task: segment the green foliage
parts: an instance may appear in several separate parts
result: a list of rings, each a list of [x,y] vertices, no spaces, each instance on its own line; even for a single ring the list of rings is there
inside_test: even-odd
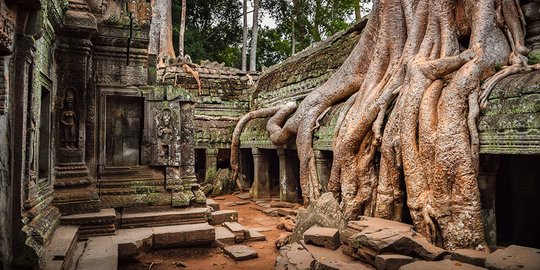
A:
[[[536,50],[531,52],[530,52],[528,56],[528,64],[532,65],[540,63],[540,50]]]
[[[193,62],[198,63],[202,60],[208,60],[212,61],[223,62],[228,66],[233,66],[238,67],[240,64],[241,55],[242,27],[239,19],[241,16],[241,1],[217,0],[188,0],[186,3],[187,7],[186,14],[185,53],[190,55]],[[181,0],[173,0],[173,39],[176,50],[178,47],[178,40],[181,9]]]
[[[291,51],[291,44],[289,40],[285,40],[281,34],[278,29],[272,29],[265,27],[259,30],[258,44],[257,49],[258,62],[258,66],[264,66],[268,67],[276,64],[281,62],[289,56]]]

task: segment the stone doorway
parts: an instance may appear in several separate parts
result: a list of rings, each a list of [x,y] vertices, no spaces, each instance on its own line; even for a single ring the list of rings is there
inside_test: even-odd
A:
[[[106,143],[105,148],[105,163],[106,167],[137,166],[141,165],[141,156],[142,134],[144,114],[144,99],[140,97],[120,96],[107,96],[106,101],[106,117],[105,122],[106,127],[105,132]]]

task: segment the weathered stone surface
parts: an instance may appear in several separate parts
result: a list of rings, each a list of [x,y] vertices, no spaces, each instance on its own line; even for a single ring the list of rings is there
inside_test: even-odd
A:
[[[135,213],[123,214],[122,219],[121,227],[124,228],[145,227],[154,226],[175,225],[188,224],[202,223],[206,222],[210,211],[208,208],[189,208],[185,209],[177,209],[169,211]]]
[[[223,225],[225,227],[231,231],[235,236],[235,240],[238,244],[239,243],[244,241],[246,237],[247,229],[243,226],[236,222],[224,222]]]
[[[248,229],[247,238],[248,241],[264,241],[266,240],[266,236],[262,234],[258,231],[254,229]]]
[[[360,220],[348,222],[347,228],[341,231],[341,242],[353,248],[356,255],[350,253],[350,249],[347,250],[349,255],[354,256],[358,255],[360,259],[374,265],[375,256],[384,253],[392,253],[422,258],[426,260],[438,260],[448,253],[448,252],[431,244],[428,240],[414,231],[410,225],[394,221],[362,216]]]
[[[243,245],[232,245],[234,246],[229,246],[223,247],[223,252],[230,257],[236,261],[240,261],[257,258],[258,257],[258,253],[254,250],[247,246]]]
[[[262,212],[267,215],[270,216],[276,217],[279,216],[278,209],[276,208],[267,208],[269,209],[264,209]]]
[[[279,216],[283,216],[296,215],[296,211],[292,209],[284,208],[279,208],[278,207],[277,212]]]
[[[207,223],[200,224],[196,224],[182,225],[157,227],[154,228],[153,243],[153,247],[158,249],[161,248],[168,248],[210,244],[215,241],[215,229]]]
[[[455,261],[446,259],[441,261],[418,261],[402,266],[399,270],[459,270],[481,270],[485,268],[480,267]]]
[[[372,269],[372,267],[366,264],[356,261],[351,258],[347,256],[339,249],[335,250],[331,250],[326,248],[320,247],[302,242],[303,247],[309,252],[314,259],[311,264],[311,269],[316,270],[363,270]]]
[[[248,193],[243,193],[235,195],[237,198],[244,200],[248,200],[251,199],[251,195]]]
[[[46,269],[69,269],[73,262],[73,256],[74,252],[77,247],[78,231],[78,226],[59,226],[54,233],[51,240],[45,249],[45,253]]]
[[[538,249],[514,245],[512,245],[504,249],[500,249],[488,255],[486,258],[485,266],[490,269],[495,270],[507,270],[530,269],[540,269],[540,249]]]
[[[85,249],[77,264],[77,270],[95,270],[99,266],[99,270],[116,270],[118,263],[118,258],[117,245],[113,242],[113,237],[109,236],[103,236],[99,237],[94,237],[89,239]]]
[[[212,211],[219,211],[220,209],[220,205],[212,199],[206,199],[206,204],[207,206],[212,208]]]
[[[225,205],[223,206],[230,207],[238,205],[234,202],[226,202],[222,204]]]
[[[61,225],[72,225],[79,226],[79,236],[82,238],[90,236],[107,235],[115,234],[116,228],[115,224],[116,220],[116,213],[114,209],[110,208],[106,209],[101,209],[100,212],[95,213],[91,213],[68,215],[61,217]]]
[[[249,201],[236,201],[235,204],[238,205],[246,205],[250,203]]]
[[[238,220],[238,212],[234,210],[220,210],[218,211],[212,212],[211,215],[209,222],[213,225],[221,224],[225,222],[234,222]]]
[[[275,270],[306,270],[311,269],[311,263],[315,260],[312,256],[301,244],[297,243],[293,243],[284,246],[280,248],[278,257],[276,259],[276,263],[274,267]]]
[[[486,252],[469,249],[458,249],[456,250],[451,252],[451,256],[452,260],[474,265],[482,267],[484,267],[486,258],[488,254]]]
[[[222,227],[215,227],[215,232],[216,240],[217,240],[224,244],[230,245],[234,245],[235,243],[235,236],[229,229]]]
[[[139,252],[148,249],[152,248],[153,234],[154,233],[153,228],[146,228],[126,229],[118,230],[116,235],[112,237],[118,245],[118,257],[121,259],[128,259],[133,257],[139,254]]]
[[[303,234],[304,240],[307,244],[313,244],[318,246],[322,246],[333,250],[337,249],[341,244],[339,236],[339,232],[338,229],[332,228],[327,228],[314,226],[309,229]]]
[[[384,255],[380,255],[376,256],[375,261],[375,266],[377,270],[396,270],[400,269],[401,266],[414,262],[416,259],[409,256],[394,254],[382,254]]]
[[[331,193],[325,193],[316,201],[312,201],[306,209],[298,211],[296,222],[296,226],[291,238],[294,243],[301,240],[305,231],[315,225],[322,227],[344,229],[346,225],[340,206]]]

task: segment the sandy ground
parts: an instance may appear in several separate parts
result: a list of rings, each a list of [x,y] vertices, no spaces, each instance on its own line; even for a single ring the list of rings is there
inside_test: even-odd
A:
[[[256,209],[256,205],[251,199],[247,205],[239,205],[228,207],[223,203],[242,201],[242,200],[233,195],[226,195],[213,199],[219,204],[222,210],[232,209],[238,211],[239,217],[238,223],[248,228],[265,228],[271,230],[260,232],[266,236],[267,240],[263,241],[246,242],[241,243],[255,249],[258,253],[258,258],[245,261],[237,262],[223,254],[220,248],[202,247],[181,248],[164,250],[159,250],[141,254],[133,262],[120,262],[118,269],[135,270],[143,270],[198,269],[204,270],[209,269],[237,269],[262,270],[273,269],[278,252],[274,245],[274,240],[286,231],[275,229],[279,217],[270,217]],[[223,201],[218,199],[223,197]]]

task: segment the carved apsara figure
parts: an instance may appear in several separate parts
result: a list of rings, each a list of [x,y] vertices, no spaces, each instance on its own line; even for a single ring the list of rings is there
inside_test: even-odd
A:
[[[164,109],[162,113],[162,120],[159,126],[158,131],[158,137],[164,140],[169,140],[172,138],[173,130],[172,126],[170,122],[171,118],[171,111],[168,109]]]
[[[68,149],[72,149],[77,148],[77,139],[78,135],[77,128],[78,117],[75,111],[74,106],[74,95],[72,90],[68,90],[64,99],[64,108],[60,117],[62,132],[63,130],[63,138],[61,138],[61,142],[63,147]]]

